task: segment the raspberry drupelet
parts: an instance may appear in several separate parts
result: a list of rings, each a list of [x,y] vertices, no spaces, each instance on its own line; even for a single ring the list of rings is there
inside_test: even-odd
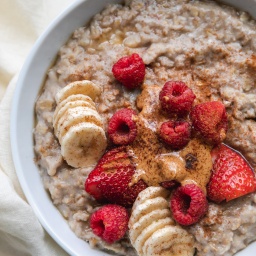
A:
[[[116,62],[113,66],[112,71],[115,78],[120,82],[128,89],[133,89],[139,87],[143,82],[145,75],[145,65],[141,57],[136,53],[132,54],[133,55],[123,57]]]
[[[118,205],[110,204],[106,205],[105,205],[96,211],[91,215],[90,222],[90,226],[94,234],[100,237],[105,241],[110,244],[111,244],[121,239],[125,234],[128,228],[129,215],[127,210],[123,207]]]
[[[185,121],[167,121],[162,124],[160,128],[159,134],[161,139],[168,145],[172,148],[175,149],[180,149],[187,145],[190,139],[191,135],[191,128],[189,123]]]
[[[170,203],[170,207],[172,214],[173,218],[180,224],[185,226],[194,224],[200,220],[206,213],[208,209],[208,202],[204,193],[201,188],[200,188],[194,184],[186,184],[188,185],[181,186],[176,190],[174,192],[171,198]]]
[[[117,111],[111,118],[109,122],[108,129],[108,131],[109,137],[114,144],[119,145],[126,145],[131,143],[135,140],[137,133],[137,128],[135,120],[136,114],[134,110],[126,108],[127,109],[122,109]]]
[[[164,84],[164,85],[159,95],[159,99],[161,104],[162,109],[169,115],[176,114],[179,116],[183,116],[187,114],[188,114],[192,107],[194,100],[196,97],[191,89],[184,83],[180,81],[169,81]]]

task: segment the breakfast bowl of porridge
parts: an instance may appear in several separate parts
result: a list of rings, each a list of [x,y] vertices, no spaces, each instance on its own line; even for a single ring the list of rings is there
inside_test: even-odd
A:
[[[131,255],[138,256],[161,255],[207,256],[218,255],[251,255],[255,252],[256,218],[256,88],[255,84],[256,56],[256,23],[253,18],[252,0],[245,3],[237,2],[235,7],[212,1],[164,0],[128,0],[124,1],[78,1],[57,19],[36,44],[21,73],[14,98],[11,128],[13,157],[20,181],[27,198],[44,227],[55,240],[71,255]]]

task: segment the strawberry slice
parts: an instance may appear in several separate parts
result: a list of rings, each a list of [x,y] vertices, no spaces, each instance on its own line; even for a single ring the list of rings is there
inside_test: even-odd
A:
[[[109,151],[103,156],[95,168],[89,175],[85,183],[85,191],[94,197],[98,201],[102,203],[108,203],[117,204],[126,207],[131,207],[137,197],[138,194],[147,187],[146,183],[142,180],[140,180],[136,183],[130,187],[130,182],[132,181],[132,177],[135,172],[135,168],[133,164],[130,159],[125,147],[120,147]]]
[[[207,186],[207,194],[209,199],[217,203],[219,203],[225,200],[229,201],[255,191],[256,189],[256,182],[255,175],[253,170],[247,162],[242,155],[223,144],[221,144],[212,150],[213,169],[211,177],[209,182]]]

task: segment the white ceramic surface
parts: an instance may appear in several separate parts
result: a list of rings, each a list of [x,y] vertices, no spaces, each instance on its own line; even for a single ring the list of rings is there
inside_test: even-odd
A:
[[[58,17],[48,28],[42,36],[38,39],[26,61],[20,74],[14,96],[11,115],[11,142],[13,158],[17,174],[22,187],[28,201],[34,210],[39,220],[47,231],[59,245],[71,255],[82,256],[105,256],[109,254],[94,250],[91,250],[88,244],[76,237],[58,211],[53,205],[41,182],[37,167],[34,162],[33,141],[34,113],[34,106],[38,93],[45,78],[45,73],[57,54],[58,50],[67,40],[75,29],[85,24],[95,14],[104,8],[107,3],[114,2],[122,2],[117,0],[77,0]],[[256,0],[229,0],[224,2],[230,3],[238,7],[247,10],[256,18]],[[251,256],[256,255],[256,243],[254,243],[244,250],[236,255],[239,256]]]

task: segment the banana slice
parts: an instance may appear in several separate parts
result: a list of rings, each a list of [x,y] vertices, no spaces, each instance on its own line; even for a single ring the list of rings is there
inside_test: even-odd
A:
[[[149,199],[156,198],[156,197],[160,197],[167,198],[169,194],[169,191],[160,187],[156,187],[150,186],[152,187],[149,187],[145,190],[141,191],[138,196],[136,201],[134,202],[133,207],[133,208],[137,208],[138,205],[140,205]]]
[[[83,94],[88,96],[94,101],[96,97],[100,95],[101,91],[101,88],[92,82],[88,80],[85,80],[81,81],[76,81],[69,84],[62,89],[57,93],[55,98],[57,103],[58,104],[64,100],[71,95],[78,94]]]
[[[104,130],[100,127],[92,123],[84,122],[71,127],[62,139],[61,146],[61,153],[63,157],[69,165],[75,167],[75,168],[92,166],[100,159],[103,154],[105,150],[107,145],[107,141]]]
[[[65,100],[61,101],[57,106],[55,111],[58,112],[67,102],[82,101],[88,102],[90,104],[94,107],[95,107],[95,103],[94,102],[89,96],[81,94],[76,94],[68,96]]]
[[[144,229],[152,223],[152,219],[158,219],[156,218],[163,219],[171,216],[170,214],[170,210],[168,209],[157,209],[153,211],[148,213],[143,216],[136,222],[134,224],[132,227],[132,232],[130,232],[130,239],[134,241],[135,241],[140,234],[141,234]]]
[[[90,110],[96,111],[95,105],[94,107],[91,103],[90,103],[86,101],[77,100],[77,101],[68,102],[62,107],[57,111],[55,111],[53,119],[53,126],[55,130],[55,132],[57,132],[57,128],[58,124],[59,123],[61,118],[65,115],[66,111],[73,108],[82,107],[87,107],[87,109],[92,109]]]
[[[173,224],[174,223],[170,216],[163,219],[159,219],[154,221],[142,231],[142,233],[138,236],[134,242],[134,249],[139,248],[139,252],[142,253],[143,253],[144,246],[147,240],[150,239],[155,232],[162,229],[168,225],[169,226]]]
[[[53,116],[53,120],[54,124],[58,121],[58,119],[57,117],[59,112],[66,104],[70,103],[75,104],[75,102],[81,103],[82,102],[83,102],[89,106],[87,107],[91,107],[91,108],[96,110],[96,108],[95,104],[89,96],[80,94],[75,94],[77,95],[72,95],[68,97],[57,105]]]
[[[103,122],[100,116],[96,110],[92,110],[91,108],[82,106],[77,106],[79,107],[71,108],[67,109],[63,116],[60,118],[56,129],[57,132],[56,135],[59,139],[60,143],[61,142],[63,137],[66,133],[71,127],[83,122],[93,123],[94,124],[102,128],[103,128]]]
[[[133,208],[133,213],[131,217],[130,218],[132,223],[136,223],[141,217],[155,210],[156,209],[168,208],[168,203],[166,199],[162,197],[154,197],[156,198],[151,198],[146,200],[140,204]]]
[[[168,200],[169,195],[169,191],[161,187],[148,187],[139,194],[133,206],[129,223],[129,234],[131,242],[139,256],[193,256],[194,252],[194,238],[184,229],[177,225],[171,217]]]
[[[193,242],[192,236],[188,235],[187,231],[177,226],[172,225],[168,225],[160,229],[159,229],[153,233],[151,237],[146,241],[143,247],[143,255],[147,255],[175,256],[190,256],[194,255]]]
[[[101,93],[101,88],[92,82],[87,80],[77,81],[69,84],[59,91],[55,97],[57,104],[53,117],[54,134],[58,137],[61,147],[61,154],[68,164],[77,168],[95,165],[105,151],[107,145],[107,141],[105,133],[103,129],[103,122],[96,109],[94,101],[97,96]]]

